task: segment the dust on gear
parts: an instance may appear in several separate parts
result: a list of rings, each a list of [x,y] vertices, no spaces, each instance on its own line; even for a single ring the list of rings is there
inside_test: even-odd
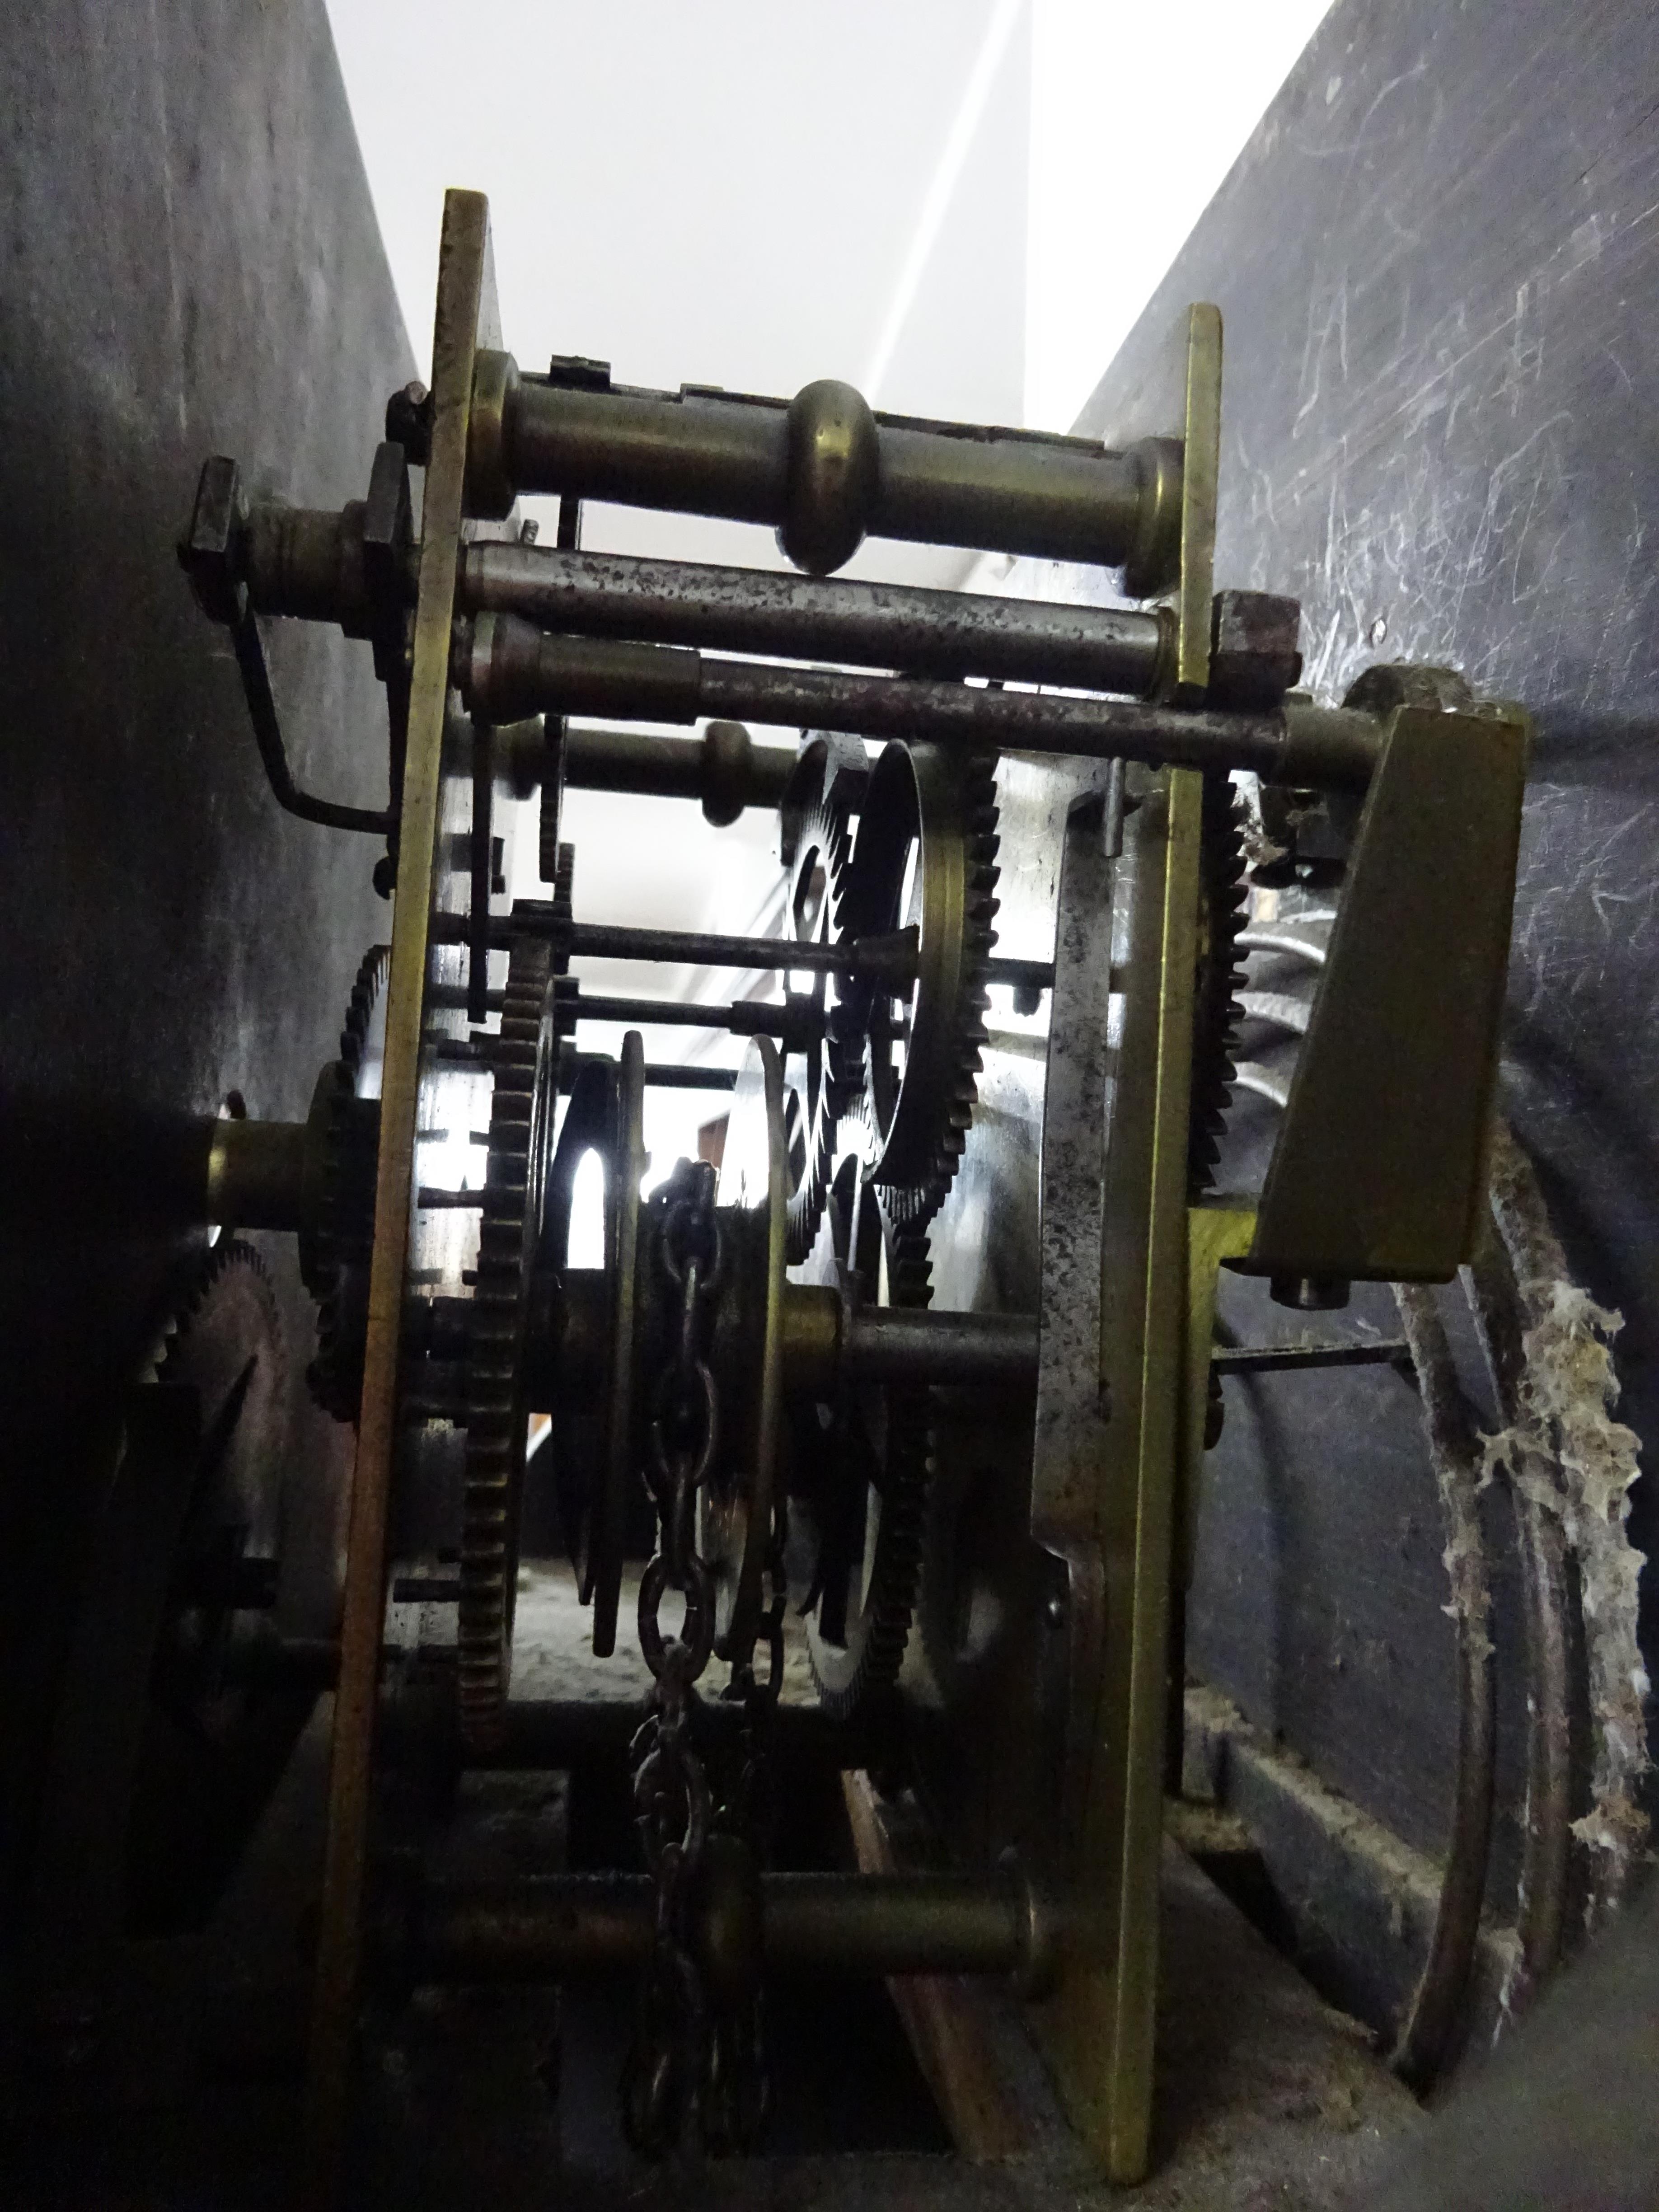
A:
[[[818,975],[810,987],[823,1024],[818,1037],[807,1048],[805,1084],[789,1091],[791,1188],[787,1213],[787,1261],[792,1266],[805,1261],[817,1239],[836,1159],[839,1126],[862,1080],[862,1030],[851,1030],[836,978]],[[818,734],[805,745],[793,773],[798,812],[786,927],[797,941],[819,944],[841,942],[853,843],[851,799],[854,781],[866,774],[863,747],[852,741]]]
[[[862,988],[863,1097],[867,1178],[881,1188],[886,1213],[900,1227],[925,1227],[949,1191],[971,1127],[985,1047],[988,963],[995,939],[999,842],[994,753],[958,756],[936,745],[894,744],[886,747],[871,772],[846,900],[849,935],[881,937],[915,929],[915,979],[905,993],[866,983]]]
[[[370,947],[359,963],[342,1027],[339,1057],[322,1068],[313,1096],[309,1122],[319,1136],[319,1178],[314,1205],[308,1206],[298,1246],[301,1277],[318,1305],[318,1346],[306,1376],[313,1397],[322,1408],[341,1420],[356,1420],[360,1399],[368,1272],[372,1253],[379,1132],[380,1039],[391,948],[382,944]]]
[[[891,1384],[845,1397],[835,1410],[830,1493],[812,1590],[807,1600],[809,1659],[821,1704],[837,1718],[848,1718],[896,1682],[908,1639],[920,1580],[927,1498],[935,1461],[931,1395],[927,1386]],[[915,1309],[931,1301],[931,1267],[926,1229],[896,1224],[877,1192],[866,1187],[860,1197],[853,1256],[861,1277],[875,1285],[884,1272],[887,1305]],[[863,1462],[864,1481],[849,1480],[849,1469]]]
[[[463,1738],[471,1748],[488,1748],[498,1735],[506,1702],[518,1565],[518,1532],[528,1420],[523,1380],[529,1285],[539,1232],[547,1139],[551,1126],[557,1054],[554,1034],[554,973],[550,948],[542,938],[520,938],[512,947],[498,1036],[491,1041],[492,1100],[466,1365],[466,1430],[458,1621],[458,1689]]]
[[[1238,958],[1236,942],[1243,926],[1248,894],[1239,806],[1230,776],[1221,770],[1205,773],[1200,826],[1200,889],[1188,1146],[1189,1194],[1195,1195],[1211,1187],[1236,1069],[1232,1057],[1237,1025],[1243,1015],[1237,994],[1244,987],[1245,975]]]

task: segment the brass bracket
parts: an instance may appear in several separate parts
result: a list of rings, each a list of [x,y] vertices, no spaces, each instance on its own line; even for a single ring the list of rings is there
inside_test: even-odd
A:
[[[1406,705],[1392,714],[1366,799],[1306,1042],[1298,1059],[1244,1272],[1338,1285],[1351,1279],[1445,1281],[1470,1255],[1486,1194],[1485,1162],[1505,981],[1529,725],[1516,708],[1457,713]]]

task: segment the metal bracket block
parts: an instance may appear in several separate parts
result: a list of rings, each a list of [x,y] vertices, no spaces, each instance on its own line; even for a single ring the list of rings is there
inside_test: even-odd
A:
[[[1366,800],[1309,1034],[1292,1080],[1285,1121],[1262,1194],[1255,1238],[1241,1271],[1289,1280],[1448,1280],[1471,1255],[1485,1189],[1485,1157],[1504,988],[1529,724],[1518,710],[1449,713],[1404,706],[1392,714]]]

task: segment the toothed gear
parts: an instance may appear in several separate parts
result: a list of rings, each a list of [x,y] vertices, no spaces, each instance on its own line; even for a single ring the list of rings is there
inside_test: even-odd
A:
[[[126,1422],[86,1532],[78,1601],[66,1631],[38,1800],[39,1849],[30,1912],[42,1960],[83,1959],[88,1897],[118,1903],[124,1937],[176,1936],[205,1926],[283,1771],[315,1697],[242,1661],[266,1641],[279,1575],[291,1399],[281,1312],[259,1253],[241,1240],[224,1236],[191,1261],[178,1304],[134,1380]]]
[[[579,987],[569,976],[569,954],[568,950],[560,950],[554,961],[555,1036],[562,1041],[574,1038],[578,1019]],[[576,854],[573,843],[560,844],[552,876],[553,891],[550,903],[556,920],[568,923],[574,917],[574,871]]]
[[[575,1038],[575,1025],[580,1018],[581,988],[571,974],[571,953],[561,951],[553,961],[553,1035],[560,1044],[570,1044]],[[575,913],[575,845],[561,845],[550,881],[553,884],[553,915],[559,922],[568,922]]]
[[[923,1227],[942,1203],[954,1178],[973,1120],[984,1047],[988,963],[995,940],[999,839],[994,752],[960,757],[934,745],[892,744],[878,757],[865,796],[848,898],[849,934],[882,936],[913,927],[916,932],[915,980],[908,998],[908,1031],[901,1065],[895,1058],[895,993],[867,990],[864,1022],[864,1103],[867,1179],[880,1188],[888,1217],[900,1227]]]
[[[372,1252],[379,1124],[380,1064],[370,1047],[389,970],[390,947],[371,946],[359,963],[342,1027],[339,1057],[320,1071],[311,1109],[312,1123],[321,1130],[319,1189],[298,1243],[301,1277],[317,1303],[317,1349],[306,1376],[314,1401],[337,1419],[356,1421],[360,1400],[368,1268]]]
[[[288,1359],[279,1310],[264,1261],[257,1249],[237,1237],[221,1238],[205,1255],[197,1281],[176,1310],[165,1331],[154,1371],[158,1383],[190,1383],[201,1395],[204,1436],[213,1439],[214,1454],[194,1505],[234,1534],[238,1550],[274,1554],[280,1534],[280,1488],[288,1431]]]
[[[1236,996],[1246,981],[1236,951],[1248,898],[1239,805],[1229,775],[1213,770],[1205,775],[1200,833],[1200,892],[1188,1132],[1188,1185],[1193,1194],[1210,1188],[1236,1070],[1231,1056],[1237,1025],[1243,1013]]]
[[[787,1264],[804,1262],[816,1243],[837,1153],[839,1126],[862,1080],[862,1028],[851,1031],[836,978],[819,975],[811,987],[823,1018],[823,1032],[806,1054],[806,1085],[791,1092],[794,1110],[790,1134],[792,1188],[787,1210]],[[817,736],[805,747],[794,770],[799,815],[791,872],[788,925],[798,941],[838,943],[845,934],[844,913],[853,843],[849,787],[854,775],[864,771],[863,749],[842,739]]]
[[[866,1495],[865,1559],[860,1563],[847,1526],[821,1530],[817,1572],[807,1602],[809,1658],[820,1702],[836,1719],[848,1719],[896,1682],[908,1640],[919,1585],[927,1507],[936,1454],[930,1394],[926,1386],[889,1383],[879,1393],[860,1393],[863,1403],[844,1403],[836,1413],[843,1453],[836,1480],[846,1484],[848,1451],[856,1452],[870,1464]],[[931,1263],[926,1228],[894,1223],[878,1193],[866,1188],[859,1204],[858,1242],[885,1259],[887,1305],[924,1309],[931,1301]],[[882,1414],[880,1443],[868,1435],[862,1413],[873,1395]],[[861,1273],[873,1279],[875,1255],[866,1251]],[[879,1501],[872,1527],[868,1508],[872,1499]],[[845,1613],[836,1619],[838,1595]]]
[[[529,1279],[540,1224],[544,1158],[551,1124],[555,1068],[553,963],[546,940],[522,938],[512,948],[499,1033],[489,1054],[493,1084],[488,1155],[467,1358],[465,1455],[458,1632],[458,1685],[462,1739],[473,1750],[489,1749],[498,1741],[507,1696],[517,1572],[518,1529],[528,1425],[522,1380]]]
[[[574,844],[567,842],[559,845],[556,868],[553,874],[551,906],[556,918],[568,923],[574,916],[574,871],[575,861]],[[568,949],[561,949],[554,963],[555,972],[562,976],[568,974],[570,957]]]
[[[538,871],[541,881],[557,884],[572,847],[561,840],[567,726],[565,718],[549,714],[544,720],[543,757],[538,805]]]

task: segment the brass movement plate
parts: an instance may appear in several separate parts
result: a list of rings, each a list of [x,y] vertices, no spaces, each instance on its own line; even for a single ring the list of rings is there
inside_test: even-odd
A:
[[[1112,975],[1121,996],[1106,1054],[1099,1251],[1102,1269],[1097,1385],[1103,1410],[1087,1503],[1074,1480],[1067,1502],[1073,1547],[1097,1555],[1099,1619],[1091,1637],[1071,1627],[1074,1651],[1099,1653],[1093,1686],[1074,1668],[1068,1701],[1073,1715],[1092,1715],[1082,1784],[1067,1809],[1066,1863],[1077,1911],[1060,1989],[1037,2017],[1070,2118],[1116,2183],[1137,2181],[1147,2167],[1151,2122],[1169,1626],[1185,1369],[1182,1346],[1188,1296],[1187,1145],[1199,890],[1202,778],[1195,771],[1175,770],[1152,786],[1127,821],[1122,856],[1114,864]],[[1072,1607],[1087,1596],[1089,1577],[1072,1573]]]
[[[1160,695],[1178,704],[1200,704],[1208,687],[1212,634],[1214,561],[1220,458],[1223,331],[1221,311],[1210,302],[1192,302],[1158,337],[1146,359],[1144,372],[1103,427],[1108,444],[1122,449],[1144,440],[1174,440],[1181,450],[1176,568],[1143,584],[1173,616],[1172,648]]]
[[[431,443],[425,479],[410,709],[389,986],[364,1377],[351,1495],[305,2120],[303,2199],[319,2209],[335,2200],[349,2095],[361,1951],[361,1917],[368,1847],[373,1746],[385,1607],[387,1517],[396,1445],[398,1352],[416,1194],[414,1171],[422,1086],[423,1006],[441,817],[451,625],[463,520],[465,455],[474,353],[496,335],[487,200],[477,193],[453,190],[446,194],[434,339]]]
[[[1177,702],[1197,704],[1207,690],[1212,635],[1214,558],[1219,475],[1222,373],[1222,319],[1217,307],[1200,301],[1188,309],[1184,407],[1180,574],[1176,599],[1176,628],[1175,695]]]

